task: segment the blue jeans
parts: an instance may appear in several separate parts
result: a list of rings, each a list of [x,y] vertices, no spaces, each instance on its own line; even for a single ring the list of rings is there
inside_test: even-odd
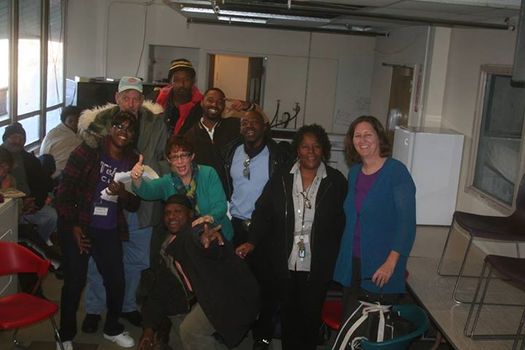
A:
[[[44,243],[48,241],[52,233],[56,231],[57,227],[57,222],[58,216],[56,211],[52,206],[45,205],[39,210],[32,214],[26,214],[22,216],[22,223],[30,223],[36,225],[38,230],[39,236],[43,239]]]
[[[136,299],[136,293],[140,280],[142,271],[149,268],[150,256],[150,244],[152,232],[152,227],[138,229],[137,216],[135,213],[128,213],[127,219],[129,228],[129,241],[122,242],[123,250],[123,258],[125,278],[125,292],[122,312],[130,312],[138,310]],[[85,305],[86,313],[91,314],[102,314],[106,308],[106,298],[104,285],[100,274],[93,259],[89,260],[87,279],[87,283],[85,291]]]

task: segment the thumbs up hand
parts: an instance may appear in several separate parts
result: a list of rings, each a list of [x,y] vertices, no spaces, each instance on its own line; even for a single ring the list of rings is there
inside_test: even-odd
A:
[[[136,186],[140,186],[141,179],[144,172],[143,157],[142,153],[141,155],[140,153],[138,162],[135,164],[131,171],[131,177]]]

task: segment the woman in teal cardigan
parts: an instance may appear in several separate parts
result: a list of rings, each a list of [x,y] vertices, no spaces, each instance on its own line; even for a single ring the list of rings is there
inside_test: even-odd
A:
[[[227,200],[219,176],[213,168],[205,165],[198,165],[193,162],[194,156],[193,146],[181,137],[173,136],[168,141],[166,148],[166,156],[170,164],[171,174],[167,174],[160,178],[149,181],[142,179],[143,172],[142,157],[130,172],[133,184],[133,191],[144,200],[166,200],[172,195],[177,193],[186,195],[192,203],[200,217],[194,224],[202,222],[214,222],[222,226],[221,231],[226,239],[231,240],[233,236],[233,229],[227,214]]]
[[[406,262],[414,241],[416,225],[415,204],[415,185],[406,167],[400,162],[390,157],[390,146],[384,128],[376,118],[369,116],[362,116],[355,120],[350,127],[346,137],[347,151],[350,159],[356,164],[350,169],[348,179],[348,192],[344,205],[346,223],[333,278],[345,287],[344,301],[346,314],[355,306],[358,300],[366,299],[388,303],[395,303],[400,295],[405,292],[405,278]]]

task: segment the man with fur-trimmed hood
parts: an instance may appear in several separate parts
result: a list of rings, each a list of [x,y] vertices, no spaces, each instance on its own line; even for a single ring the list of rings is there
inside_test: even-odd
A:
[[[116,104],[111,104],[84,111],[81,116],[79,122],[80,135],[88,144],[95,147],[100,139],[106,134],[113,115],[122,110],[134,114],[138,121],[136,144],[136,149],[144,158],[144,164],[149,166],[161,176],[170,169],[165,161],[164,150],[168,137],[168,131],[162,115],[163,108],[159,105],[150,101],[144,101],[142,82],[138,77],[122,77],[115,95]],[[141,316],[138,310],[136,300],[136,293],[142,271],[149,267],[150,259],[150,242],[152,238],[153,227],[160,223],[162,208],[159,202],[148,202],[144,201],[137,213],[127,213],[126,217],[129,227],[129,241],[124,243],[124,266],[126,278],[126,286],[124,302],[121,316],[125,318],[131,323],[137,326],[141,326]],[[97,331],[100,316],[105,309],[105,295],[101,277],[96,268],[94,261],[90,260],[88,275],[88,283],[85,291],[86,317],[82,325],[83,332],[92,333]]]

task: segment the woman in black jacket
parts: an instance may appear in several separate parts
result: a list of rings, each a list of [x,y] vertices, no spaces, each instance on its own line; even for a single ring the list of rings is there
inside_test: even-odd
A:
[[[297,152],[297,160],[293,166],[277,172],[270,179],[257,202],[253,213],[249,241],[237,248],[236,252],[242,258],[252,251],[260,269],[267,271],[267,279],[262,286],[263,305],[268,302],[265,298],[271,298],[271,290],[278,291],[277,299],[281,307],[282,341],[283,349],[316,349],[320,320],[321,308],[326,294],[327,286],[331,279],[345,221],[343,202],[346,195],[347,183],[343,175],[337,170],[325,164],[330,155],[330,145],[327,134],[322,127],[315,124],[299,128],[292,146]],[[264,344],[260,344],[259,350],[264,348]]]

